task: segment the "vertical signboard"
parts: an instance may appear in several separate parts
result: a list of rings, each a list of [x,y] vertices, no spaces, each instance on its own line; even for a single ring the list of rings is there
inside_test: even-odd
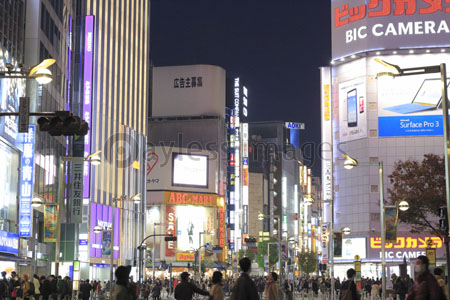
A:
[[[176,236],[176,211],[175,206],[170,205],[166,205],[166,235],[169,235]],[[166,251],[165,253],[167,257],[174,257],[176,253],[176,242],[174,241],[166,241]]]
[[[112,207],[99,204],[95,203],[91,203],[91,209],[90,213],[91,217],[90,224],[90,257],[102,257],[102,252],[104,237],[101,232],[99,233],[94,233],[94,227],[98,226],[102,227],[104,231],[112,231]],[[113,244],[114,257],[116,260],[119,256],[120,227],[120,208],[115,208],[114,232],[114,246]]]
[[[84,163],[83,158],[74,158],[72,166],[72,172],[71,203],[70,201],[71,207],[71,223],[78,224],[82,222],[82,216],[83,194],[83,167]]]
[[[223,248],[224,246],[225,248],[225,210],[224,205],[221,205],[219,208],[219,246]]]
[[[57,240],[57,226],[58,206],[56,205],[45,205],[44,208],[44,241],[45,243],[50,242],[56,242]]]
[[[329,251],[328,250],[328,238],[329,234],[328,231],[329,226],[328,223],[323,223],[322,226],[321,242],[322,248],[322,264],[324,264],[328,263],[329,255],[328,256]]]
[[[321,68],[321,112],[322,134],[322,145],[321,149],[322,163],[323,196],[324,201],[331,201],[333,197],[332,194],[332,171],[333,173],[332,164],[332,112],[331,89],[331,73],[329,67]]]
[[[31,237],[32,211],[31,203],[33,195],[34,162],[35,131],[35,126],[31,124],[28,128],[28,132],[23,134],[23,151],[21,161],[20,186],[20,198],[19,221],[19,233],[20,237]]]
[[[234,192],[233,194],[235,207],[240,207],[241,194],[240,183],[241,178],[240,173],[241,159],[240,144],[241,146],[240,129],[240,78],[238,77],[234,79],[234,142],[234,156],[235,160],[234,167]],[[236,212],[232,212],[233,217],[234,229],[231,230],[231,235],[234,239],[231,246],[236,250],[236,245],[240,236],[239,216]]]
[[[85,37],[84,54],[83,99],[83,119],[89,124],[89,128],[91,128],[91,114],[92,110],[91,106],[92,96],[92,80],[94,37],[94,16],[90,15],[85,17]],[[83,196],[85,198],[90,198],[90,167],[88,162],[86,161],[84,165]],[[91,129],[90,129],[85,137],[84,154],[85,157],[89,155],[91,151]]]
[[[398,214],[397,207],[393,206],[395,207],[385,207],[385,223],[386,239],[386,243],[396,242],[397,238],[397,228]]]

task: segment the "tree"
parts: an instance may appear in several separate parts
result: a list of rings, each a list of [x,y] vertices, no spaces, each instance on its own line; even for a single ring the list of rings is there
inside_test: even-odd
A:
[[[244,257],[248,257],[251,261],[254,261],[256,256],[256,254],[248,249],[244,250],[242,249],[240,250],[239,250],[238,254],[238,258],[239,260]]]
[[[446,235],[445,231],[441,230],[438,221],[439,207],[446,206],[445,199],[445,165],[444,158],[434,154],[425,154],[422,163],[415,160],[397,161],[394,166],[394,170],[389,177],[392,187],[388,189],[388,193],[391,205],[406,199],[409,204],[409,210],[399,213],[399,218],[400,222],[411,225],[411,233],[419,233],[428,232],[442,238]]]
[[[298,263],[301,271],[307,274],[313,273],[317,268],[318,264],[317,254],[312,252],[299,252],[297,256],[298,260]]]
[[[278,262],[278,248],[277,241],[275,238],[271,237],[269,239],[264,241],[258,242],[257,253],[257,255],[256,260],[260,268],[264,268],[265,267],[264,262],[264,257],[267,256],[268,247],[268,243],[270,243],[269,246],[270,255],[269,260],[269,268],[271,267]]]

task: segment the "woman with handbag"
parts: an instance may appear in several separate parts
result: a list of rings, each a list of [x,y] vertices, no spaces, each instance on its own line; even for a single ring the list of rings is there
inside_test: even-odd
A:
[[[212,300],[224,300],[225,295],[222,286],[222,280],[223,276],[221,272],[217,271],[216,270],[213,274],[212,279],[212,284],[213,284],[210,292],[210,296],[209,299]]]

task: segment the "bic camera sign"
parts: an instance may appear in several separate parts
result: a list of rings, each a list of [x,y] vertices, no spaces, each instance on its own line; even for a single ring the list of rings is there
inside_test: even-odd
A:
[[[449,44],[450,32],[450,0],[357,0],[351,1],[345,0],[332,1],[332,19],[333,59],[360,52],[378,49],[392,49],[410,47],[444,46]]]

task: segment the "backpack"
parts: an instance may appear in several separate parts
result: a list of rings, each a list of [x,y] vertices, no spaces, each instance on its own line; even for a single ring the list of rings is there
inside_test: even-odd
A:
[[[344,290],[342,288],[341,291],[340,300],[352,300],[352,299],[351,282],[349,282],[348,288]]]
[[[31,296],[35,295],[35,287],[34,283],[30,281],[29,283],[30,285],[29,295]]]

